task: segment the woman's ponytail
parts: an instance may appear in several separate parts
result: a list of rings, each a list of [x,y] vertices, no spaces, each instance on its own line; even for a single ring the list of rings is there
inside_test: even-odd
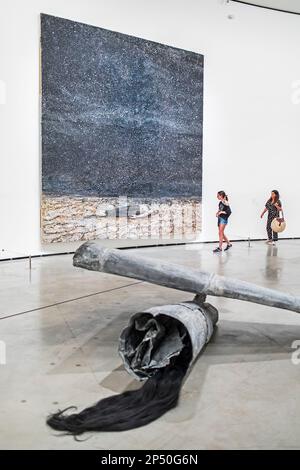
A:
[[[219,195],[223,198],[228,202],[228,195],[224,192],[226,191],[218,191],[218,195]]]

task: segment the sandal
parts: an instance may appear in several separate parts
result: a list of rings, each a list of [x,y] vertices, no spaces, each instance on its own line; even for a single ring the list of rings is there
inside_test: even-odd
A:
[[[226,248],[223,250],[225,251],[229,250],[232,246],[231,242],[230,244],[227,244]]]

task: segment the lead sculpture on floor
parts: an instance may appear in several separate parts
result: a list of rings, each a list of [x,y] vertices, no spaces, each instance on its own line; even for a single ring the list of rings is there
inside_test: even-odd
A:
[[[210,304],[206,302],[206,295],[227,297],[294,311],[300,314],[300,298],[246,282],[227,278],[203,271],[199,271],[165,262],[157,261],[125,251],[103,248],[99,242],[86,242],[76,252],[73,259],[73,266],[133,278],[167,287],[195,293],[195,300],[173,305],[167,305],[156,307],[134,314],[120,336],[119,351],[127,371],[137,379],[147,381],[141,388],[103,399],[96,404],[78,413],[65,413],[73,406],[49,416],[47,422],[51,428],[77,436],[87,431],[122,431],[142,426],[156,419],[177,405],[181,387],[184,379],[200,352],[211,337],[218,318],[218,311]]]

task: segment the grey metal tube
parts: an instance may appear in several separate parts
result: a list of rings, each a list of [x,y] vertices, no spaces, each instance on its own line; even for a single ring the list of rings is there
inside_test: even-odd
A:
[[[91,270],[109,273],[136,279],[184,291],[205,295],[219,296],[252,302],[265,305],[289,310],[300,313],[300,298],[295,296],[271,289],[261,287],[251,283],[224,277],[216,274],[203,271],[198,271],[185,267],[174,264],[154,260],[144,257],[135,255],[129,252],[113,249],[108,249],[101,246],[100,242],[87,242],[80,246],[73,258],[73,262],[74,266],[80,267]]]

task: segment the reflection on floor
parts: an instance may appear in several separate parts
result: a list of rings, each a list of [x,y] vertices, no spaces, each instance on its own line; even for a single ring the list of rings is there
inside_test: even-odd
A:
[[[213,339],[199,358],[183,387],[179,406],[160,419],[144,428],[120,433],[91,434],[84,442],[77,442],[70,436],[58,436],[44,424],[48,412],[73,404],[81,408],[104,397],[137,386],[123,369],[117,350],[119,332],[126,324],[130,313],[157,305],[192,299],[193,295],[120,277],[85,271],[72,267],[72,255],[33,259],[31,273],[26,260],[0,263],[0,344],[6,347],[6,364],[0,365],[1,388],[0,433],[0,449],[193,449],[300,448],[300,365],[292,363],[293,342],[300,340],[300,315],[286,311],[232,300],[217,298],[208,299],[220,310],[220,321]],[[222,274],[299,295],[300,241],[280,241],[277,247],[267,246],[260,242],[253,243],[250,249],[246,243],[236,243],[230,252],[219,255],[212,255],[212,244],[138,249],[136,253]]]

